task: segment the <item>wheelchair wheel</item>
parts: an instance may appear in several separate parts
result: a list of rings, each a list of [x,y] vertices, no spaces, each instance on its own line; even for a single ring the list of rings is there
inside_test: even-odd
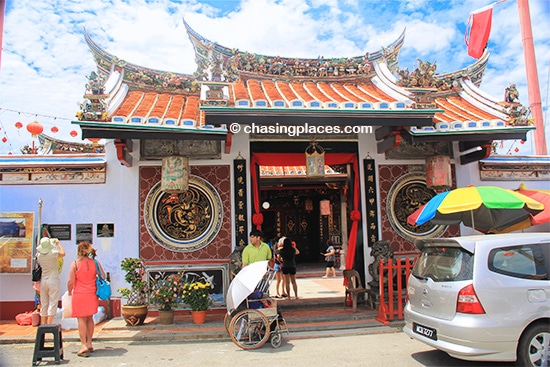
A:
[[[224,326],[227,333],[230,334],[229,328],[233,317],[232,318],[232,314],[228,312],[226,312],[224,318]]]
[[[278,332],[271,333],[270,340],[270,342],[273,348],[278,348],[281,346],[282,342],[282,337],[281,333],[277,331]]]
[[[236,314],[238,314],[238,312],[243,310],[246,309],[246,301],[240,304],[236,309],[233,309],[230,313],[229,311],[225,313],[224,320],[224,326],[229,335],[230,333],[230,329],[229,329],[231,321]]]
[[[243,349],[248,350],[259,348],[265,344],[269,338],[270,334],[268,318],[262,313],[254,309],[246,309],[235,314],[230,323],[229,328],[229,333],[232,340],[236,345]]]

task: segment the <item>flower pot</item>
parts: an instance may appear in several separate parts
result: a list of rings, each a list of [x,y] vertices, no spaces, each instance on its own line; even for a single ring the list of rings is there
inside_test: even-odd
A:
[[[174,322],[174,310],[166,310],[168,311],[159,310],[159,323],[162,324],[166,325],[173,324]]]
[[[125,305],[121,305],[121,314],[125,320],[128,326],[137,326],[143,324],[147,315],[148,309],[148,305],[133,306]]]
[[[206,316],[206,312],[208,311],[191,311],[193,322],[196,324],[202,324],[205,322]]]

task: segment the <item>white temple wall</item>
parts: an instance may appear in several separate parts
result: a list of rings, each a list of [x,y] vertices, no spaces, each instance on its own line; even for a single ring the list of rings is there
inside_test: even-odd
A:
[[[120,260],[125,257],[138,255],[138,175],[138,166],[130,168],[121,165],[117,159],[113,142],[109,141],[106,148],[107,176],[105,184],[65,184],[43,185],[0,185],[0,212],[35,212],[35,234],[37,233],[38,219],[38,204],[40,197],[43,202],[41,223],[71,225],[71,240],[61,241],[66,253],[64,264],[60,279],[61,287],[61,294],[65,291],[68,278],[70,263],[76,259],[76,224],[92,224],[93,232],[93,246],[97,249],[98,257],[106,271],[111,273],[112,289],[115,290],[123,284],[123,275],[119,269]],[[27,301],[35,298],[30,274],[0,274],[0,301]],[[97,223],[114,223],[114,237],[97,237]]]

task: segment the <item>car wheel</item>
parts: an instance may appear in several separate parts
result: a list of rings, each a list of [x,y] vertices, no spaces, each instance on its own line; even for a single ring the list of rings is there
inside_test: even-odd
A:
[[[517,366],[526,366],[533,367],[548,366],[550,357],[550,326],[543,324],[537,324],[526,330],[519,343],[518,350],[518,355]]]

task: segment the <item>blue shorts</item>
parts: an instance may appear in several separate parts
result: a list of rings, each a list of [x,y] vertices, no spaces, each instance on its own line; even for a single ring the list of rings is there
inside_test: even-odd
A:
[[[274,266],[274,271],[276,272],[280,272],[281,270],[281,265],[279,263],[275,263]]]

